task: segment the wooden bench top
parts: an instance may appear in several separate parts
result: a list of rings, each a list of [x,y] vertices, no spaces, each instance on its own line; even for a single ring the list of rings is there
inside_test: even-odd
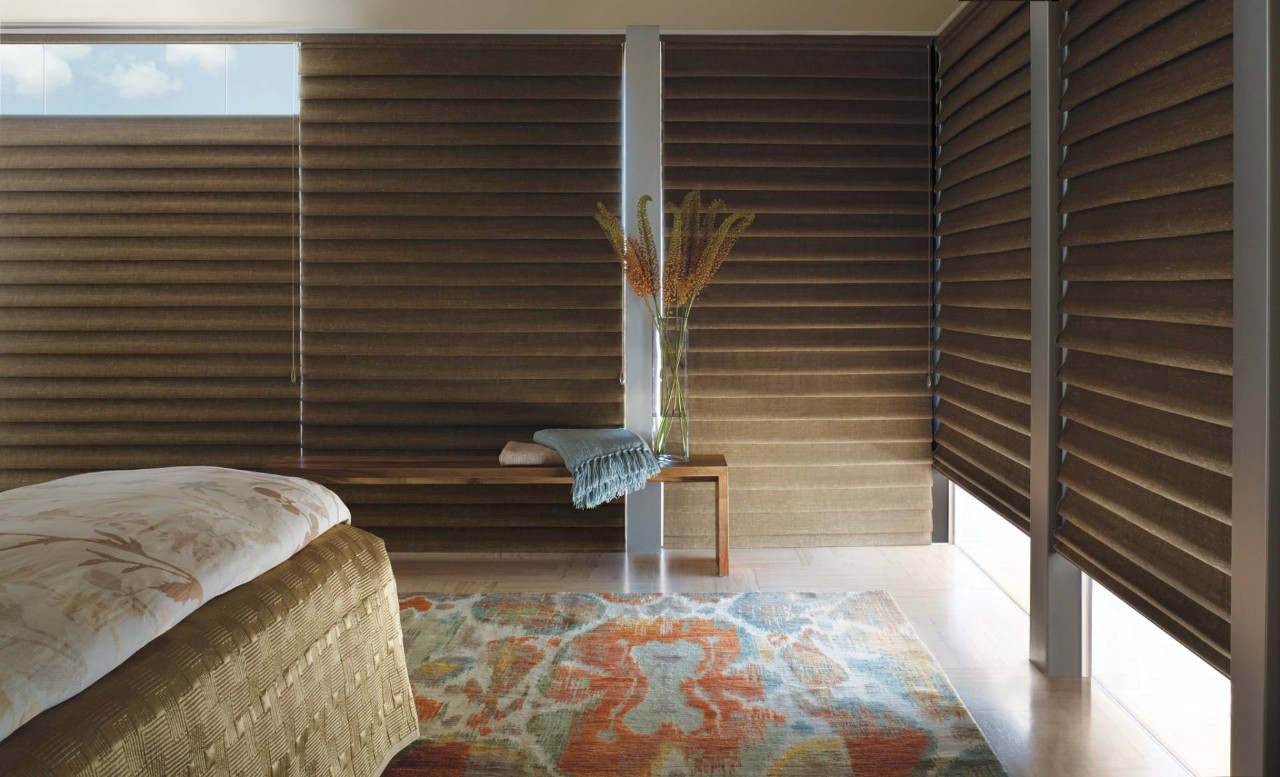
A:
[[[490,484],[494,485],[565,484],[573,482],[571,473],[564,466],[502,466],[495,455],[480,457],[309,455],[276,459],[268,463],[263,469],[276,474],[299,476],[322,484],[362,484],[437,485]],[[687,482],[714,481],[728,476],[728,466],[723,454],[692,456],[689,462],[667,465],[649,482]]]
[[[325,485],[520,485],[572,483],[572,474],[563,466],[502,466],[496,455],[479,457],[311,455],[274,459],[263,468],[266,472],[300,477]],[[716,484],[715,505],[716,571],[721,577],[729,574],[728,464],[722,454],[693,456],[688,462],[666,465],[659,474],[649,479],[650,483],[712,482]]]

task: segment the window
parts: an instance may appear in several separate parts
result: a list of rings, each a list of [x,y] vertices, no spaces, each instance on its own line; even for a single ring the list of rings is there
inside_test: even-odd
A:
[[[1003,517],[961,488],[952,485],[955,543],[1025,611],[1030,609],[1030,547],[1029,538]]]
[[[1091,603],[1085,617],[1090,618],[1087,645],[1093,680],[1196,775],[1217,775],[1229,773],[1230,717],[1230,680],[1102,586],[1087,578]],[[1028,537],[965,490],[952,485],[955,544],[1025,610],[1030,610],[1030,545]]]
[[[0,132],[4,171],[0,181],[0,341],[0,366],[9,421],[0,426],[0,490],[87,470],[199,464],[253,468],[299,449],[299,388],[297,384],[298,158],[297,46],[293,44],[11,44],[0,45]]]
[[[1092,588],[1092,678],[1184,764],[1197,775],[1220,775],[1230,773],[1230,680],[1102,586],[1090,580]]]
[[[297,44],[162,43],[120,44],[0,44],[0,115],[292,115],[298,112]]]

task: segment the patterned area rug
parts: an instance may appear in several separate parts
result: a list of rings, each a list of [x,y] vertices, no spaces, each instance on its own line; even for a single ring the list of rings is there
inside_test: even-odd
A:
[[[886,592],[841,594],[750,593],[681,595],[499,594],[465,596],[422,594],[401,597],[402,626],[423,739],[397,757],[385,773],[390,777],[796,777],[959,775],[1004,775],[1004,770],[936,663]]]

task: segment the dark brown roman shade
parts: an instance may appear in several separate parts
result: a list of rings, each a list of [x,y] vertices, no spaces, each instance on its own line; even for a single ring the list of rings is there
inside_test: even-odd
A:
[[[510,440],[526,440],[544,426],[621,426],[621,271],[592,216],[597,201],[619,208],[622,38],[585,36],[449,36],[339,36],[304,40],[301,53],[302,101],[304,444],[306,452],[494,455]],[[358,525],[376,532],[400,549],[620,549],[625,545],[621,504],[577,512],[564,486],[344,488]]]
[[[929,400],[930,99],[928,42],[911,38],[731,37],[664,37],[664,177],[669,201],[698,185],[734,209],[756,212],[757,220],[692,312],[689,360],[693,450],[724,452],[731,464],[732,542],[738,546],[837,545],[930,541]],[[665,542],[673,548],[711,544],[710,502],[693,485],[667,488]]]
[[[936,417],[934,468],[1023,530],[1029,531],[1030,443],[1030,71],[1029,6],[1025,3],[973,3],[938,37],[937,188],[937,360]]]
[[[296,117],[119,117],[7,116],[0,118],[0,424],[0,489],[45,480],[83,470],[200,464],[251,467],[298,451],[298,385],[293,381],[297,260]]]
[[[1059,342],[1068,351],[1060,375],[1064,383],[1061,481],[1066,491],[1060,506],[1059,552],[1222,671],[1229,668],[1232,414],[1232,9],[1230,0],[1081,0],[1066,4],[1062,146],[1067,147],[1060,174],[1067,184],[1062,201],[1065,293],[1059,309],[1068,317]]]

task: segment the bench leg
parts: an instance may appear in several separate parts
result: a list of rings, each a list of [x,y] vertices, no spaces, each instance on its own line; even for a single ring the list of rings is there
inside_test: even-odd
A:
[[[728,476],[727,471],[716,479],[716,540],[717,572],[719,576],[727,576],[729,572],[729,521],[728,488]]]

